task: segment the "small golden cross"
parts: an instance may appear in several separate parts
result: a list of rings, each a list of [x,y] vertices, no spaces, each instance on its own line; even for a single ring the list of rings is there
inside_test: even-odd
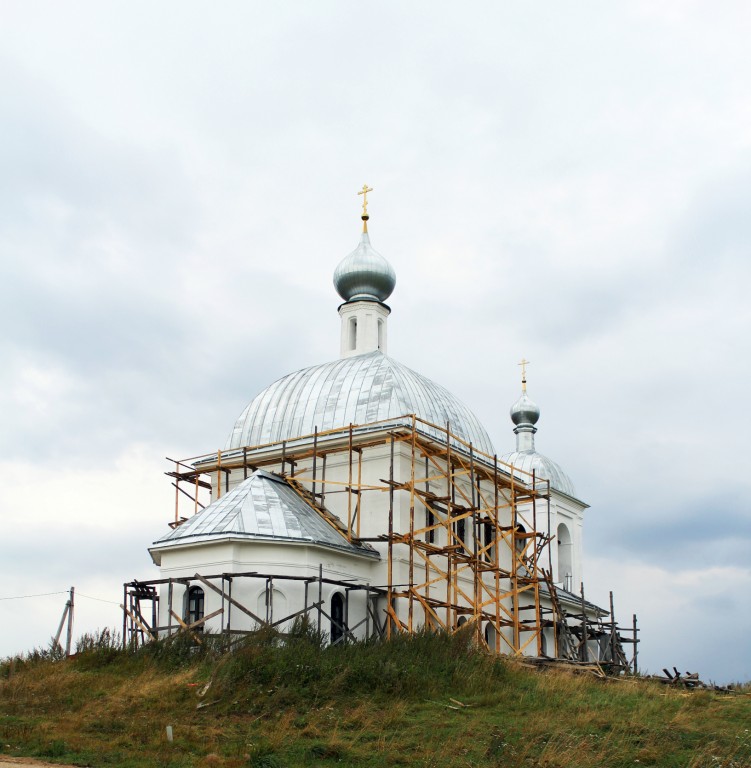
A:
[[[363,210],[362,214],[363,218],[368,217],[367,208],[367,193],[373,191],[373,189],[368,187],[367,184],[364,184],[361,191],[356,194],[363,195]]]
[[[522,368],[522,389],[523,393],[526,393],[526,366],[531,363],[524,358],[518,363]]]

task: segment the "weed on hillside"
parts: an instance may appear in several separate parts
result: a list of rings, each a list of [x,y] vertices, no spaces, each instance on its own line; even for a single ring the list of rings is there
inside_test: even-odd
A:
[[[268,630],[229,644],[227,637],[203,636],[200,645],[186,635],[125,651],[117,634],[106,632],[82,637],[71,659],[38,650],[0,663],[0,754],[30,755],[75,765],[184,768],[193,767],[391,766],[410,765],[437,768],[460,766],[576,768],[655,766],[670,768],[751,768],[751,698],[746,690],[737,695],[669,690],[634,678],[605,681],[554,670],[532,670],[476,650],[469,634],[427,633],[397,637],[386,643],[360,643],[333,647],[303,622],[286,639]]]

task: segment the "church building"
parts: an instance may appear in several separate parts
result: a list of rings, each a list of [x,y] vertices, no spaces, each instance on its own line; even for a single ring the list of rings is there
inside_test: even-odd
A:
[[[585,628],[608,615],[578,592],[583,579],[582,544],[585,505],[561,466],[536,451],[535,440],[540,410],[527,393],[525,360],[522,365],[521,395],[510,410],[509,450],[499,454],[480,421],[457,396],[388,355],[389,300],[396,286],[395,271],[370,243],[366,185],[363,189],[362,231],[358,245],[334,270],[334,286],[342,301],[338,308],[341,324],[339,359],[291,372],[256,394],[234,424],[223,449],[177,464],[171,474],[176,488],[176,519],[148,550],[162,578],[125,585],[125,636],[145,640],[178,632],[244,634],[266,625],[284,632],[303,616],[334,644],[429,628],[452,632],[465,625],[490,652],[536,656],[571,656],[577,641],[587,657],[601,658],[602,640]],[[583,635],[571,636],[572,616],[585,617]]]

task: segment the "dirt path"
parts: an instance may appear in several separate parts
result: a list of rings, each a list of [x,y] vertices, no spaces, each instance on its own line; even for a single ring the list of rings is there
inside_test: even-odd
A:
[[[0,757],[0,768],[77,768],[73,766],[66,766],[59,764],[54,764],[42,761],[37,761],[30,758],[15,758],[6,756],[4,757]]]

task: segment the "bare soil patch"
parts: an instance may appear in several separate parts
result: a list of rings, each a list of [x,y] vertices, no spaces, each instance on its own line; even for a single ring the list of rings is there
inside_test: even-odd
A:
[[[22,758],[4,757],[0,759],[0,768],[76,768],[73,766],[66,766],[59,764],[55,764],[42,761],[38,761],[30,758]]]

